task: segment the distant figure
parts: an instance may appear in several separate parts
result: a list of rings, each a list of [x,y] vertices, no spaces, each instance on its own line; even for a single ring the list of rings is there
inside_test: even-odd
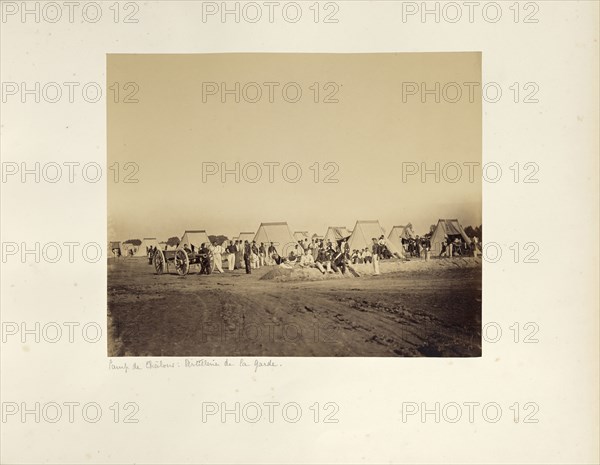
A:
[[[259,249],[259,267],[261,266],[265,266],[267,265],[266,258],[267,252],[265,246],[263,242],[261,242],[258,251]]]
[[[447,247],[446,240],[443,240],[441,243],[441,251],[439,255],[439,257],[446,256],[448,256],[448,252]]]
[[[311,250],[307,249],[300,259],[300,266],[305,267],[313,267],[315,266],[315,262]]]
[[[314,261],[316,262],[318,256],[319,248],[319,244],[317,240],[316,239],[312,239],[312,241],[311,246],[312,244],[311,250],[310,248]]]
[[[246,273],[247,274],[251,274],[251,256],[252,252],[250,243],[246,240],[244,243],[243,257],[245,265]]]
[[[340,250],[344,255],[346,259],[348,259],[350,255],[350,251],[348,242],[344,239],[343,239],[340,244]]]
[[[317,258],[315,261],[315,266],[320,270],[322,274],[325,274],[326,272],[325,264],[326,260],[326,256],[325,251],[321,244],[318,248],[317,251]]]
[[[304,251],[300,245],[296,244],[292,250],[289,255],[289,261],[293,263],[299,261],[299,260],[303,254],[304,256]]]
[[[340,247],[340,250],[335,252],[334,256],[333,257],[331,265],[333,272],[337,273],[339,269],[344,275],[346,271],[346,262],[345,255],[342,249]]]
[[[463,256],[462,255],[462,242],[459,238],[455,238],[453,242],[453,249],[452,247],[453,255]]]
[[[228,256],[227,254],[228,267],[229,271],[233,271],[235,267],[235,262],[237,250],[237,248],[234,242],[232,241],[231,240],[227,248]]]
[[[236,260],[236,268],[242,268],[244,251],[244,244],[241,240],[237,240],[236,243],[237,247]]]
[[[271,242],[269,247],[268,250],[268,257],[270,261],[270,265],[276,264],[280,264],[281,261],[278,253],[276,247],[275,247],[273,242]]]
[[[199,253],[200,265],[201,267],[200,274],[204,274],[208,275],[211,271],[210,266],[209,251],[204,242],[200,246]]]
[[[330,242],[329,242],[327,247],[324,252],[325,259],[324,264],[326,269],[328,273],[332,273],[334,272],[332,268],[332,262],[336,253],[332,243]]]
[[[368,247],[365,247],[362,252],[362,258],[364,263],[372,263],[372,254]]]
[[[217,244],[216,240],[213,244],[213,251],[214,267],[219,273],[223,273],[224,272],[222,268],[222,254],[224,250],[222,246]]]
[[[259,255],[259,251],[255,241],[252,241],[251,248],[251,267],[255,269],[256,269],[260,268]]]
[[[474,236],[472,239],[472,243],[471,247],[472,247],[473,256],[475,257],[479,256],[480,252],[479,245],[479,241],[477,236]]]
[[[372,238],[372,259],[373,265],[374,275],[378,275],[380,274],[379,265],[379,246],[378,242],[376,238]]]

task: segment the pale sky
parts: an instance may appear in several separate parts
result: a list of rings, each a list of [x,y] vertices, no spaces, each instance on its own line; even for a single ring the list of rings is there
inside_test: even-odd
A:
[[[121,101],[134,87],[123,89],[125,82],[137,83],[136,103],[113,103],[114,92],[107,97],[108,165],[136,162],[138,183],[108,182],[108,230],[110,240],[124,240],[132,238],[181,236],[186,229],[205,229],[209,234],[235,236],[241,231],[256,231],[261,222],[287,221],[292,232],[299,230],[324,234],[329,225],[353,228],[356,220],[378,219],[387,232],[393,225],[411,222],[417,234],[423,234],[440,218],[458,218],[464,226],[481,224],[481,169],[472,183],[465,167],[458,183],[436,182],[432,174],[422,183],[419,174],[402,180],[403,163],[426,163],[431,170],[438,161],[441,167],[448,163],[482,162],[482,123],[480,91],[471,102],[465,85],[459,102],[435,102],[432,95],[422,104],[420,94],[402,97],[403,82],[426,83],[428,88],[449,83],[481,82],[481,53],[332,54],[207,54],[185,55],[107,55],[107,86],[119,82]],[[203,168],[225,165],[231,170],[240,163],[240,183],[230,174],[222,184],[220,174],[203,177]],[[223,104],[220,91],[223,82],[228,89],[245,88],[247,100],[256,98],[255,82],[263,94],[256,103],[246,102],[241,89],[239,104],[231,94]],[[286,182],[281,168],[289,162],[288,177],[297,176],[295,165],[303,169],[297,183]],[[295,99],[297,86],[303,90],[298,103],[286,103],[281,90],[289,82],[287,97]],[[338,103],[322,103],[326,96],[335,90]],[[280,163],[273,167],[274,181],[269,183],[269,163]],[[256,163],[262,168],[262,176],[254,183],[248,181],[257,176]],[[323,178],[329,173],[338,183],[323,183]],[[274,102],[269,102],[269,88],[273,89]],[[321,178],[315,183],[316,162]],[[455,170],[449,168],[448,176],[455,176]]]

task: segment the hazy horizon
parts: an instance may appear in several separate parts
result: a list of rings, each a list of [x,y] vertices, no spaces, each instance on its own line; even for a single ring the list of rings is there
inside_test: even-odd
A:
[[[448,83],[481,82],[481,54],[477,52],[455,53],[315,54],[107,55],[107,86],[119,83],[119,103],[107,97],[108,165],[120,163],[121,182],[108,181],[108,239],[123,241],[129,239],[181,237],[185,230],[202,229],[213,235],[237,236],[241,231],[256,231],[262,222],[287,222],[291,230],[324,234],[329,226],[344,226],[352,230],[357,220],[378,220],[388,233],[394,225],[412,224],[416,233],[422,235],[441,218],[458,218],[464,227],[481,225],[482,198],[481,176],[469,183],[465,175],[458,183],[434,182],[432,174],[421,184],[419,174],[402,183],[402,162],[434,164],[482,162],[481,147],[482,128],[481,95],[476,92],[474,101],[422,103],[418,95],[402,100],[402,82]],[[223,183],[217,174],[202,180],[203,167],[219,167],[223,163],[231,170],[237,162],[248,177],[237,182],[230,173]],[[234,96],[225,94],[226,102],[222,103],[219,88],[213,96],[209,84],[214,82],[228,90],[249,86],[237,104]],[[296,163],[303,171],[297,183],[285,182],[281,168],[287,163]],[[137,183],[122,183],[127,161],[138,165]],[[299,87],[303,97],[296,103],[285,102],[281,88],[293,82],[288,97]],[[121,103],[134,87],[124,88],[127,82],[136,83],[138,103]],[[274,169],[274,183],[268,180],[268,163],[280,163]],[[264,94],[255,104],[242,97],[255,98],[257,85]],[[273,83],[273,104],[268,101],[268,81]],[[254,183],[247,181],[258,174],[255,163],[262,169],[262,176]],[[339,103],[323,103],[333,92]],[[315,183],[315,163],[319,164],[319,182]],[[338,183],[323,183],[327,174]],[[293,178],[295,167],[287,173]]]

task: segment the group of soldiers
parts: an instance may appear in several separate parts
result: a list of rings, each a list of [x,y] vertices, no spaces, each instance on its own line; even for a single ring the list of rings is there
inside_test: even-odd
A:
[[[420,257],[424,256],[425,252],[431,249],[430,240],[427,238],[422,238],[417,235],[416,238],[402,239],[402,244],[404,249],[408,256],[415,257]]]
[[[360,264],[372,264],[374,274],[379,274],[379,259],[402,258],[390,250],[383,235],[378,238],[371,238],[371,246],[350,251],[349,245],[346,239],[335,241],[312,238],[312,240],[305,239],[296,243],[284,244],[267,243],[244,240],[226,241],[221,245],[217,243],[203,243],[197,248],[191,244],[182,246],[187,254],[196,258],[196,262],[200,265],[200,274],[209,274],[213,272],[224,273],[223,260],[225,255],[228,270],[245,269],[246,274],[251,274],[252,270],[267,266],[277,265],[291,269],[296,266],[317,268],[321,273],[346,273],[349,269],[353,274],[357,274],[351,265]],[[404,249],[409,256],[423,257],[430,248],[429,239],[416,237],[402,242]],[[463,253],[464,245],[458,240],[443,242],[441,256],[452,254],[458,255]],[[147,248],[150,264],[156,251],[156,247]],[[477,241],[473,247],[477,247]]]
[[[465,256],[477,256],[481,254],[481,250],[478,237],[474,236],[469,244],[457,237],[453,239],[447,237],[441,244],[441,250],[439,256],[442,257]]]

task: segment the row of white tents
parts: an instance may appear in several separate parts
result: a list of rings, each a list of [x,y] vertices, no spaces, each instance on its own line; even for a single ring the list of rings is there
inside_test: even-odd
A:
[[[359,220],[350,232],[346,227],[330,226],[323,238],[325,242],[329,241],[335,243],[343,239],[347,241],[350,250],[359,250],[372,246],[372,238],[380,238],[382,235],[387,238],[386,242],[391,252],[404,255],[402,241],[416,237],[410,225],[403,225],[393,226],[390,232],[386,235],[378,220]],[[230,240],[254,241],[258,244],[263,243],[267,246],[273,243],[281,255],[287,255],[298,242],[321,237],[314,235],[310,237],[308,231],[297,231],[292,234],[287,222],[261,223],[257,232],[243,232]],[[199,249],[201,244],[210,242],[207,232],[203,230],[185,230],[178,247],[167,247],[166,242],[160,242],[155,238],[144,238],[139,246],[112,241],[109,245],[109,252],[120,248],[122,255],[133,255],[128,251],[132,248],[134,257],[145,257],[149,247],[154,247],[166,250],[186,247],[190,248]],[[438,254],[441,250],[443,241],[453,240],[457,237],[468,244],[472,242],[457,219],[440,219],[430,239],[432,254]]]

